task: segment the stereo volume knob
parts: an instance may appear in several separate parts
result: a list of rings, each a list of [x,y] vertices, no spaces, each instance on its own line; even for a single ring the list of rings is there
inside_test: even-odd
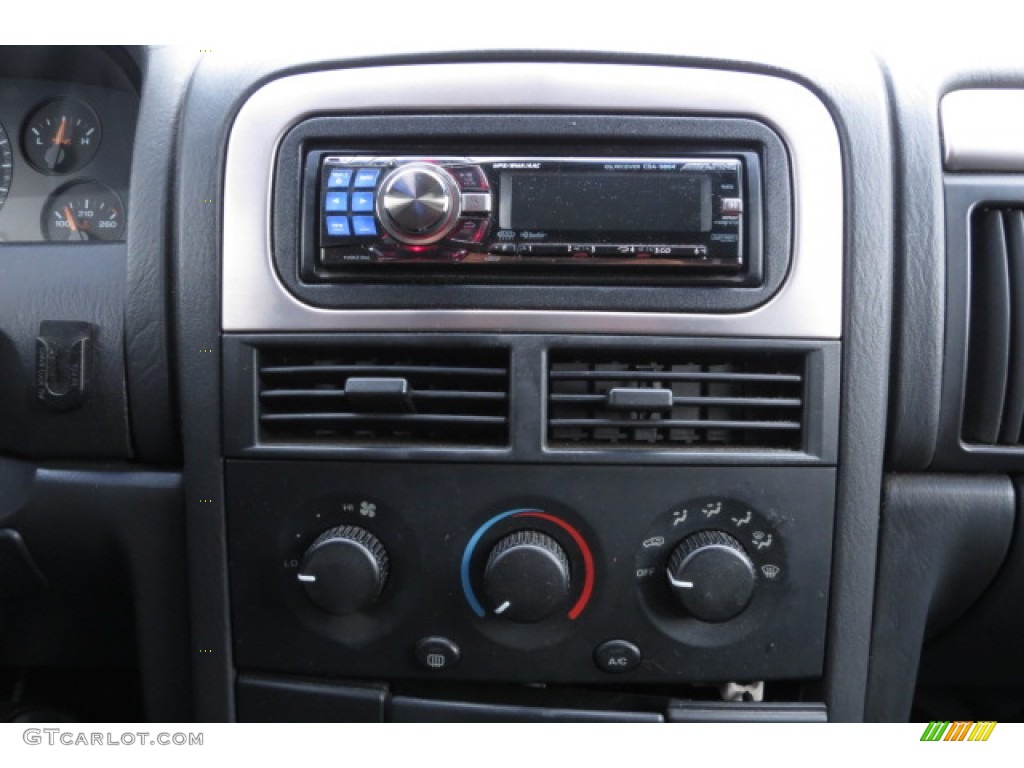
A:
[[[310,598],[324,611],[343,616],[365,611],[376,603],[387,580],[389,567],[389,558],[381,542],[372,534],[358,526],[339,526],[325,532],[317,538],[305,553],[298,576]]]
[[[381,183],[376,205],[378,217],[384,229],[400,242],[416,245],[427,245],[438,241],[451,231],[460,213],[460,197],[458,187],[453,177],[442,168],[426,163],[410,163],[393,170]]]
[[[484,590],[490,603],[493,614],[515,622],[534,623],[567,608],[570,595],[570,565],[564,550],[551,536],[535,530],[521,530],[508,535],[499,541],[490,552],[483,575]]]
[[[672,553],[668,568],[669,585],[677,598],[691,615],[706,622],[723,622],[740,614],[750,602],[756,583],[756,576],[753,564],[740,543],[733,537],[721,531],[701,531],[683,540]]]

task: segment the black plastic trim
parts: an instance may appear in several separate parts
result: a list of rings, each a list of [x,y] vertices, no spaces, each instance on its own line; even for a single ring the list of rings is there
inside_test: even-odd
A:
[[[883,79],[875,61],[859,66],[853,62],[840,74],[828,79],[821,94],[837,122],[844,157],[845,205],[843,352],[839,436],[839,471],[824,697],[830,721],[843,722],[863,720],[869,664],[869,644],[876,561],[878,520],[887,419],[892,312],[893,240],[893,206],[891,125]]]
[[[237,686],[239,720],[245,722],[416,722],[420,723],[465,722],[608,722],[658,723],[666,720],[660,712],[638,709],[612,708],[586,708],[582,706],[541,706],[529,703],[537,696],[510,696],[494,701],[433,697],[393,692],[385,683],[365,683],[270,675],[246,672],[240,675]],[[626,705],[633,703],[628,696],[613,696],[612,702]],[[598,696],[583,694],[581,703],[595,700]],[[728,720],[728,711],[723,711],[723,718]],[[650,696],[648,703],[659,701]]]
[[[1024,656],[1020,652],[1024,637],[1024,613],[1019,609],[1024,595],[1024,491],[1024,478],[998,478],[1001,486],[1010,485],[1012,509],[1005,538],[1009,548],[1004,558],[995,558],[990,567],[999,567],[998,573],[977,600],[957,621],[939,634],[932,633],[921,654],[919,681],[922,686],[952,686],[977,689],[988,687],[1008,692],[1006,698],[1010,704],[1008,712],[1017,712],[1019,707],[1019,687],[1024,684]]]
[[[145,718],[155,722],[178,722],[192,720],[188,641],[187,604],[181,474],[120,465],[85,465],[73,469],[41,466],[9,459],[0,459],[0,527],[17,531],[46,585],[27,601],[0,603],[0,656],[5,664],[41,667],[89,667],[138,665]]]
[[[940,376],[922,375],[922,371],[938,371],[942,366],[945,287],[942,168],[942,152],[936,102],[932,93],[915,87],[916,79],[887,68],[885,74],[889,92],[893,137],[894,208],[893,221],[895,239],[892,366],[888,431],[889,466],[909,472],[926,468],[934,455],[940,412]]]
[[[573,709],[549,707],[536,707],[505,704],[486,704],[462,701],[447,701],[404,696],[395,696],[390,702],[388,722],[424,723],[457,722],[562,722],[611,722],[656,723],[664,721],[664,717],[659,713]]]
[[[116,46],[26,45],[22,46],[4,46],[0,54],[0,77],[68,81],[127,92],[138,93],[141,87],[142,77],[131,46]]]
[[[704,723],[727,722],[732,723],[827,723],[827,709],[824,704],[815,702],[707,702],[674,701],[670,703],[667,718],[667,722]]]
[[[140,460],[155,463],[172,463],[180,454],[173,369],[171,310],[173,278],[170,264],[174,246],[174,164],[177,154],[174,139],[178,130],[183,99],[196,59],[177,50],[155,49],[146,51],[147,79],[139,109],[131,182],[133,216],[128,220],[125,303],[125,347],[128,400],[134,450]]]
[[[36,459],[120,460],[131,457],[125,383],[123,280],[126,249],[124,243],[34,244],[4,244],[0,262],[0,444],[0,452]],[[43,322],[88,323],[92,329],[81,403],[69,410],[52,410],[37,396],[37,342]]]
[[[928,475],[888,476],[880,536],[879,568],[872,639],[872,661],[865,717],[871,721],[906,721],[910,716],[923,640],[953,624],[983,592],[996,574],[1008,550],[1016,516],[1015,492],[1008,478],[997,476]]]
[[[382,722],[389,695],[387,685],[343,682],[329,682],[318,680],[242,673],[237,682],[238,722],[283,722],[306,723],[351,722]]]

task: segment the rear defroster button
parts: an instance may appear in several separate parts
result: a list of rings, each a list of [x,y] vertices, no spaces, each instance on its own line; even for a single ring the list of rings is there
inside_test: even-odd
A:
[[[594,659],[597,666],[604,671],[610,673],[621,673],[630,671],[636,668],[642,660],[642,654],[639,648],[634,644],[624,640],[609,640],[598,646],[594,653]]]
[[[424,637],[415,644],[415,656],[417,661],[423,668],[437,672],[443,671],[453,667],[460,661],[461,653],[457,644],[447,638],[438,636]]]

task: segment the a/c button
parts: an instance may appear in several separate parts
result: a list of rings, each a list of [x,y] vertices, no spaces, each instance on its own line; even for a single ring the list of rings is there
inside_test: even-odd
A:
[[[624,640],[609,640],[598,646],[594,653],[594,660],[598,667],[604,671],[611,673],[619,673],[631,671],[639,665],[642,659],[641,651],[636,645]]]

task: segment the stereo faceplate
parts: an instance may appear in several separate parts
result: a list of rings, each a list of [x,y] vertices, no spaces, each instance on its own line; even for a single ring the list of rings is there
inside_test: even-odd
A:
[[[230,461],[226,467],[235,661],[241,669],[390,680],[413,678],[534,682],[713,682],[733,680],[815,678],[822,674],[834,499],[834,468],[724,468],[389,465],[371,463]],[[311,578],[323,589],[347,567],[310,566],[307,551],[331,529],[360,531],[336,546],[370,550],[368,532],[384,548],[387,566],[386,583],[368,607],[340,615],[326,612],[309,596]],[[697,602],[677,592],[692,580]]]
[[[319,197],[315,222],[320,248],[314,275],[323,278],[367,265],[454,266],[488,268],[513,275],[518,267],[561,266],[584,276],[596,269],[618,268],[623,276],[634,271],[660,269],[736,272],[744,267],[744,218],[761,214],[759,164],[755,152],[734,156],[715,154],[686,157],[517,157],[356,155],[317,151],[307,156],[305,194]]]

